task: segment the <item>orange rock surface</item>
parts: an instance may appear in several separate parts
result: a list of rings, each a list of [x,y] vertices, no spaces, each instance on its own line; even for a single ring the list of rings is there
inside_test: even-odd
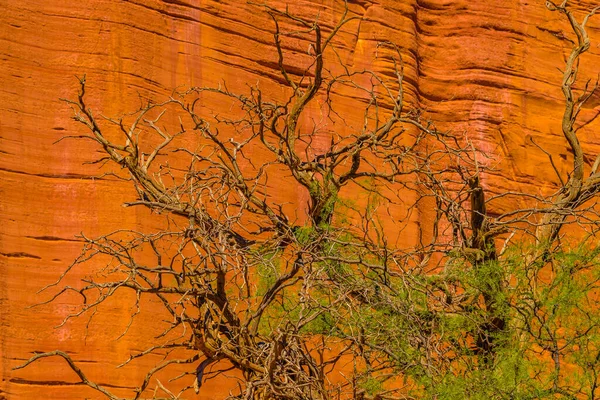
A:
[[[147,311],[124,338],[115,340],[128,324],[131,311],[130,304],[109,303],[92,321],[86,334],[87,317],[56,328],[79,299],[66,297],[49,305],[30,308],[49,296],[35,292],[55,281],[78,254],[82,245],[74,237],[81,232],[91,236],[123,227],[143,226],[148,215],[142,210],[121,208],[121,203],[135,196],[127,185],[96,177],[98,168],[81,164],[97,155],[93,144],[76,140],[54,143],[64,135],[81,133],[82,128],[70,120],[72,112],[59,98],[72,98],[78,89],[75,75],[87,75],[89,99],[94,108],[105,115],[116,115],[138,108],[138,94],[157,99],[167,97],[173,88],[198,85],[214,86],[225,80],[230,90],[245,91],[248,82],[277,92],[279,80],[270,17],[242,0],[81,0],[77,1],[33,0],[26,1],[0,0],[0,220],[0,399],[68,399],[99,398],[99,394],[81,385],[61,359],[50,359],[21,371],[11,371],[36,351],[67,350],[95,382],[112,384],[114,390],[136,387],[155,357],[120,370],[115,366],[149,343],[153,316]],[[523,0],[349,0],[351,10],[365,20],[349,25],[338,44],[349,65],[378,69],[374,57],[378,41],[392,41],[401,48],[406,66],[406,88],[411,102],[419,105],[443,129],[470,136],[476,146],[496,156],[496,172],[488,175],[483,183],[493,194],[508,189],[547,190],[555,186],[557,180],[545,154],[532,144],[531,139],[554,155],[565,176],[572,158],[560,133],[562,97],[560,84],[563,56],[571,46],[563,37],[572,33],[560,16],[545,9],[543,1]],[[320,15],[320,22],[334,23],[342,10],[338,1],[295,1],[290,10],[306,17]],[[592,46],[582,65],[582,80],[600,73],[600,17],[589,25]],[[599,123],[594,122],[579,130],[586,152],[594,158],[600,150]],[[207,382],[198,398],[222,399],[229,391],[221,379]],[[600,97],[591,100],[581,116],[584,122],[600,110]],[[282,189],[281,196],[300,203],[305,195],[295,187]],[[577,10],[586,10],[597,4],[595,0],[573,1]],[[73,284],[86,274],[80,271],[67,281]],[[352,99],[348,99],[346,112],[352,114]],[[270,3],[283,8],[285,1]]]

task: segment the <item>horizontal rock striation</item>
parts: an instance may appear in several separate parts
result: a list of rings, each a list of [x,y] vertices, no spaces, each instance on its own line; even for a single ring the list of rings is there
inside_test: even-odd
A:
[[[98,155],[93,143],[59,139],[82,131],[70,118],[73,111],[58,98],[74,98],[77,88],[76,76],[87,75],[89,101],[97,113],[112,116],[137,109],[140,97],[161,100],[177,88],[226,84],[231,91],[247,91],[247,84],[259,83],[265,92],[283,95],[269,16],[258,8],[238,0],[151,0],[3,1],[0,15],[0,388],[0,399],[68,399],[99,398],[97,393],[80,384],[61,359],[49,359],[23,370],[11,371],[36,351],[66,350],[95,382],[108,384],[121,395],[139,384],[144,374],[159,358],[144,360],[119,370],[114,367],[150,344],[153,316],[147,309],[124,337],[116,340],[127,327],[132,310],[131,303],[112,302],[90,321],[84,317],[58,327],[80,299],[67,296],[52,304],[32,307],[50,296],[37,291],[56,280],[79,253],[82,244],[75,236],[81,232],[93,236],[125,226],[141,229],[150,223],[145,210],[121,208],[122,203],[136,196],[128,185],[102,175],[97,166],[82,164]],[[551,191],[558,182],[545,154],[534,143],[554,154],[560,171],[566,176],[573,159],[560,132],[562,97],[560,84],[563,55],[570,50],[570,28],[554,14],[546,10],[542,1],[524,0],[362,0],[349,2],[350,10],[365,19],[348,25],[335,44],[346,63],[356,68],[371,68],[385,73],[386,66],[375,59],[377,42],[390,41],[400,46],[405,64],[407,101],[418,107],[442,129],[470,137],[475,146],[494,156],[495,171],[485,177],[483,184],[494,194],[509,189]],[[320,21],[333,25],[342,11],[339,1],[297,1],[290,10],[307,18],[320,13]],[[600,18],[589,23],[592,46],[582,65],[582,79],[594,77],[600,64]],[[600,151],[599,124],[592,122],[579,131],[585,150],[594,156]],[[198,398],[223,398],[230,389],[221,381],[207,381]],[[291,67],[302,68],[306,61],[304,43],[291,43],[288,56]],[[292,186],[281,192],[281,198],[302,207],[307,194]],[[581,114],[584,122],[600,110],[600,98],[593,98]],[[340,93],[344,111],[351,115],[355,98],[350,94]],[[77,271],[66,282],[75,286],[86,271]],[[579,1],[576,9],[585,10],[596,4],[594,0]],[[497,204],[498,208],[511,208],[512,204]],[[271,5],[285,7],[283,0]]]

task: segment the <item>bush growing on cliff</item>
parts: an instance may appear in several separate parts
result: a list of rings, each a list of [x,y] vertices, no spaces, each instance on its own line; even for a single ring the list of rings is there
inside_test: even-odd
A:
[[[149,372],[131,397],[178,398],[202,391],[202,381],[236,370],[231,399],[557,398],[596,397],[600,374],[599,319],[595,302],[600,281],[599,250],[591,235],[577,245],[559,238],[562,227],[575,223],[594,232],[598,220],[593,201],[600,187],[599,157],[585,176],[584,153],[576,134],[577,114],[594,89],[575,90],[580,56],[590,47],[585,25],[595,10],[579,21],[565,4],[547,2],[548,9],[566,16],[576,36],[561,82],[565,103],[562,131],[574,156],[572,169],[556,193],[548,197],[510,191],[488,199],[480,179],[487,173],[487,156],[466,139],[440,131],[404,98],[402,51],[393,43],[380,43],[377,60],[388,74],[349,69],[336,50],[336,37],[345,25],[357,20],[345,7],[339,22],[332,27],[263,5],[274,21],[274,40],[285,97],[279,98],[254,86],[242,95],[223,87],[196,87],[158,104],[150,102],[134,113],[118,119],[98,119],[87,103],[83,77],[78,98],[69,102],[87,133],[77,137],[96,141],[113,176],[129,181],[139,196],[125,205],[148,208],[165,224],[154,232],[123,229],[95,238],[81,237],[86,242],[81,255],[60,278],[80,266],[107,260],[100,273],[79,287],[62,286],[49,301],[74,291],[84,298],[77,316],[98,311],[106,300],[130,292],[139,311],[150,297],[162,307],[164,331],[154,347],[131,356],[127,363],[154,352],[168,356]],[[61,356],[85,383],[112,400],[121,397],[90,381],[65,352],[38,353],[20,368],[44,357]],[[293,69],[286,60],[287,40],[309,41],[304,70]],[[190,364],[177,394],[155,378],[164,370],[180,364]],[[281,190],[299,187],[307,194],[308,204],[293,205],[281,201]],[[493,215],[486,210],[512,196],[527,207]],[[338,106],[342,87],[362,108],[349,115]],[[231,103],[230,114],[212,114],[210,104]],[[318,122],[306,116],[315,107],[323,117]],[[326,133],[328,145],[316,143]]]

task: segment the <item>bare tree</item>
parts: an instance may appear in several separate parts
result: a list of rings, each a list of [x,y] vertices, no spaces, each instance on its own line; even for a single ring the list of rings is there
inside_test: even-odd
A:
[[[377,60],[392,72],[385,77],[370,70],[355,70],[343,63],[336,48],[336,37],[355,17],[345,8],[338,22],[332,27],[266,6],[260,6],[272,17],[281,81],[289,96],[279,101],[255,85],[245,94],[234,93],[225,86],[192,88],[161,103],[145,103],[137,112],[120,118],[98,118],[86,103],[86,80],[81,78],[78,99],[69,102],[86,133],[76,137],[96,142],[102,150],[101,162],[115,177],[131,182],[139,197],[125,205],[145,207],[165,220],[163,228],[151,233],[125,229],[85,240],[83,252],[52,287],[57,287],[73,268],[107,259],[101,278],[86,280],[83,287],[60,286],[46,303],[72,291],[83,297],[80,310],[65,320],[98,310],[104,301],[125,292],[133,293],[137,311],[148,297],[158,300],[169,318],[159,343],[124,362],[165,350],[170,356],[150,371],[131,398],[163,395],[176,400],[193,388],[198,394],[204,381],[232,369],[238,371],[238,389],[230,399],[333,399],[458,398],[470,390],[493,391],[496,398],[590,394],[594,399],[600,367],[599,358],[582,361],[590,382],[573,385],[560,370],[573,354],[598,351],[590,337],[600,326],[592,311],[563,294],[566,282],[579,282],[579,300],[587,299],[598,289],[597,250],[582,251],[574,257],[557,248],[561,228],[570,221],[595,227],[594,197],[600,185],[597,157],[586,179],[583,150],[577,136],[577,115],[598,86],[587,84],[577,95],[575,87],[580,57],[590,46],[585,24],[598,9],[594,9],[579,22],[565,2],[559,5],[549,1],[547,7],[566,16],[577,40],[567,60],[562,83],[565,103],[562,131],[574,155],[573,169],[556,194],[548,198],[526,193],[505,193],[487,199],[480,179],[486,172],[488,155],[478,151],[468,139],[440,131],[404,98],[402,51],[392,43],[379,43]],[[176,394],[154,378],[160,370],[187,363],[196,382]],[[67,353],[57,351],[35,355],[18,369],[47,356],[61,356],[84,383],[111,399],[120,398],[87,378]],[[308,204],[299,213],[277,199],[280,188],[299,186],[308,193]],[[341,87],[360,100],[362,123],[354,124],[337,105]],[[286,40],[309,42],[304,69],[291,68],[286,59]],[[487,209],[513,195],[532,206],[492,216]],[[430,226],[414,228],[415,210],[431,206],[434,217]],[[521,367],[519,361],[550,359],[553,372]],[[513,239],[529,237],[538,243],[532,250],[508,250]],[[206,105],[216,101],[232,105],[229,115],[212,113]],[[566,307],[580,319],[574,328],[557,317]],[[323,121],[306,121],[306,108],[319,104]],[[344,381],[333,383],[327,378],[333,370],[351,368]],[[498,392],[497,375],[514,377],[510,385]],[[419,234],[412,242],[400,241],[401,232],[413,229]],[[330,144],[316,146],[315,137],[326,134]],[[559,269],[548,282],[540,272]],[[459,386],[463,392],[444,392]]]

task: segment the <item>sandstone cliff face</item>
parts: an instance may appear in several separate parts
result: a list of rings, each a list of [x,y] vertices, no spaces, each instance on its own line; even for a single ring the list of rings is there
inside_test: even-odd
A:
[[[105,233],[122,226],[144,226],[148,214],[141,210],[123,209],[120,204],[134,196],[129,186],[98,176],[97,167],[81,164],[96,155],[93,144],[80,141],[55,142],[63,136],[82,132],[70,119],[72,111],[58,99],[73,97],[78,87],[74,76],[87,74],[91,104],[105,115],[115,115],[138,108],[138,94],[161,100],[174,88],[198,85],[213,86],[225,81],[231,90],[246,91],[246,83],[260,82],[261,86],[277,93],[279,81],[270,20],[266,14],[240,0],[152,0],[2,1],[0,38],[0,294],[0,399],[75,399],[99,397],[95,392],[72,384],[78,380],[59,359],[51,359],[22,371],[10,370],[37,351],[66,350],[95,381],[129,389],[139,384],[142,372],[158,359],[150,359],[119,371],[114,368],[134,351],[143,349],[152,330],[152,313],[145,313],[124,338],[115,340],[129,322],[130,305],[114,302],[85,329],[87,318],[56,328],[79,299],[66,297],[49,305],[29,308],[48,297],[35,292],[54,281],[80,251],[81,243],[74,237],[82,231],[89,235]],[[560,133],[561,104],[560,71],[569,43],[560,37],[571,34],[566,24],[544,8],[543,1],[521,0],[373,0],[349,1],[351,10],[366,19],[347,28],[339,47],[350,66],[379,68],[374,59],[376,42],[387,40],[400,45],[406,65],[406,87],[411,102],[422,107],[440,128],[469,136],[478,147],[496,155],[497,174],[488,175],[484,183],[493,193],[511,188],[532,186],[547,191],[557,182],[545,154],[531,143],[531,139],[555,155],[565,175],[572,158]],[[306,17],[320,13],[320,21],[335,21],[341,7],[336,1],[299,1],[292,10]],[[582,66],[584,78],[598,74],[600,62],[600,25],[597,20],[589,26],[593,45]],[[600,150],[599,123],[592,123],[579,130],[587,152],[594,157]],[[222,398],[229,390],[218,381],[209,381],[198,398]],[[287,188],[280,196],[302,203],[306,196],[296,188]],[[600,108],[600,97],[590,102],[581,119],[590,119]],[[577,9],[588,10],[596,1],[578,1]],[[73,284],[86,274],[82,270],[68,279]],[[348,113],[352,113],[352,101],[348,101]],[[283,0],[272,5],[286,7]]]

